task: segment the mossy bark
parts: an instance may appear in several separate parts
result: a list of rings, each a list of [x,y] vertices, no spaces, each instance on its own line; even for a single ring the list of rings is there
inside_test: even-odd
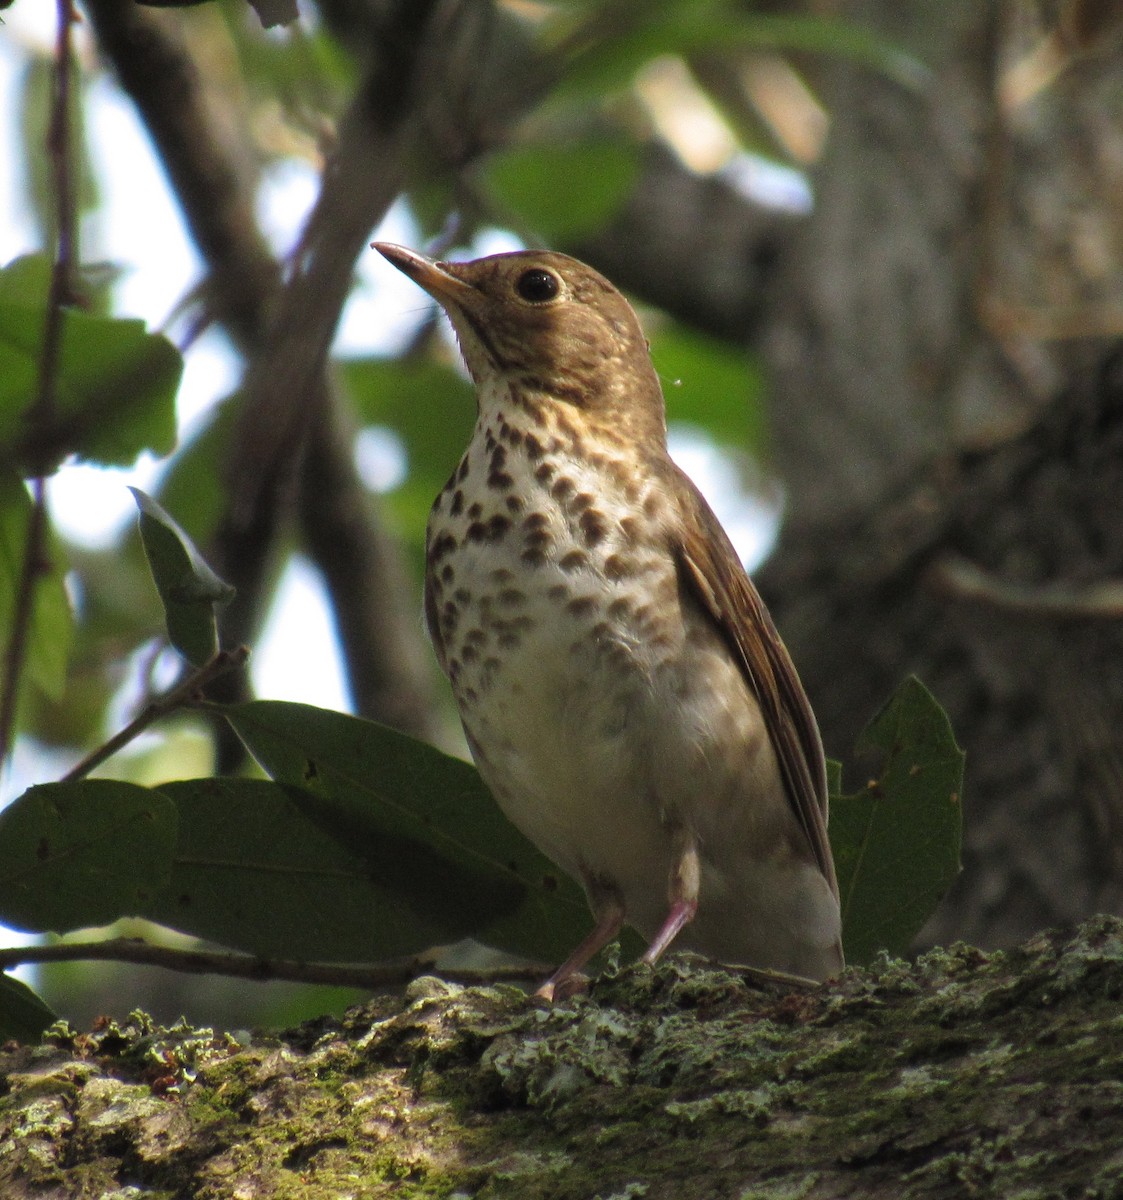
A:
[[[39,1047],[6,1046],[0,1054],[0,1194],[7,1198],[300,1198],[463,1197],[568,1200],[841,1197],[1123,1197],[1123,921],[1100,917],[1071,934],[1042,934],[1013,952],[985,954],[963,946],[932,952],[915,964],[885,960],[807,993],[763,992],[735,975],[686,957],[605,977],[585,996],[548,1008],[509,988],[462,988],[433,980],[284,1035],[244,1038],[181,1027],[164,1030],[140,1015],[85,1035],[57,1026]]]

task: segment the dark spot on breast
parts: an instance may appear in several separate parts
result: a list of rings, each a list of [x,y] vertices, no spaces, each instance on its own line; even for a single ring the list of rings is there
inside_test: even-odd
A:
[[[466,541],[479,543],[487,540],[487,526],[482,522],[477,520],[472,522],[468,527],[465,537]]]
[[[532,512],[525,517],[522,524],[524,529],[528,531],[539,531],[545,529],[549,524],[549,519],[543,512]]]
[[[517,606],[526,602],[526,594],[521,590],[514,588],[507,588],[499,591],[498,600],[500,605],[509,606]]]
[[[589,596],[584,596],[580,597],[576,597],[567,602],[566,607],[567,611],[572,615],[576,617],[583,618],[592,615],[597,606],[595,599]]]
[[[559,561],[559,566],[565,571],[570,572],[578,570],[587,566],[589,561],[587,553],[583,550],[579,549],[575,549],[566,553]]]
[[[467,510],[467,515],[470,520],[478,520],[482,514],[482,504],[479,502],[473,502]]]
[[[569,588],[564,584],[559,583],[550,586],[547,592],[548,598],[555,602],[559,602],[565,599],[569,594]]]
[[[603,517],[594,508],[584,512],[580,518],[579,523],[586,545],[590,547],[595,546],[604,539],[607,534],[607,527]]]
[[[499,447],[492,430],[489,428],[485,430],[485,447],[488,453],[491,453]]]
[[[490,465],[490,469],[494,471],[502,470],[506,464],[507,453],[506,448],[502,445],[497,445],[491,450]]]
[[[547,561],[547,554],[543,549],[537,546],[527,546],[522,552],[520,556],[521,560],[529,566],[543,566]]]
[[[633,517],[626,516],[619,520],[619,527],[625,539],[629,541],[634,541],[638,533],[638,521]]]
[[[571,510],[576,514],[582,513],[592,506],[595,502],[595,498],[592,494],[585,492],[581,492],[574,496],[570,504]]]
[[[446,584],[452,582],[455,577],[455,572],[452,564],[446,564],[441,570],[440,577]]]
[[[457,549],[458,543],[455,537],[450,533],[446,531],[435,538],[429,545],[427,553],[428,562],[432,565],[436,564],[446,555]]]
[[[489,487],[496,490],[505,490],[511,487],[514,483],[512,476],[505,472],[492,470],[489,473],[487,481]]]
[[[470,665],[478,660],[479,652],[476,645],[468,644],[462,647],[461,656],[463,663]]]
[[[455,477],[457,483],[462,483],[469,471],[469,462],[466,454],[462,459],[458,467]]]
[[[525,535],[524,540],[524,544],[527,549],[540,549],[551,546],[553,539],[548,530],[536,529]]]
[[[521,641],[519,634],[512,632],[506,632],[498,635],[498,646],[504,649],[512,649],[516,648],[520,645]]]
[[[550,489],[552,496],[560,502],[564,502],[575,493],[576,487],[572,480],[564,476],[559,476]]]
[[[523,440],[523,435],[521,431],[511,426],[506,420],[501,418],[499,430],[499,436],[501,440],[506,442],[513,447],[517,447]]]
[[[510,517],[500,512],[490,517],[486,524],[488,541],[500,541],[511,527],[512,523]]]
[[[610,618],[617,619],[625,617],[631,612],[632,605],[629,599],[622,597],[611,602],[607,609],[607,614]]]
[[[491,571],[489,576],[492,581],[497,584],[502,585],[513,581],[515,577],[513,572],[504,566]]]
[[[659,498],[655,492],[650,492],[645,498],[643,502],[643,511],[649,518],[653,518],[658,515],[661,509],[661,504]]]
[[[618,581],[634,571],[634,565],[630,559],[623,555],[614,553],[608,556],[604,563],[603,569],[606,577],[613,581]]]
[[[512,513],[517,514],[524,508],[524,500],[518,495],[509,495],[505,501],[506,507]]]
[[[488,641],[488,634],[483,630],[479,628],[473,628],[466,636],[465,641],[467,645],[482,646]]]
[[[458,487],[453,496],[450,508],[450,514],[453,516],[459,516],[463,509],[464,499],[463,491]]]
[[[555,468],[548,462],[542,462],[535,470],[535,478],[542,483],[548,483],[555,473]]]
[[[542,444],[534,434],[527,432],[524,436],[523,441],[526,455],[532,462],[541,457],[543,450]]]
[[[472,599],[472,593],[467,589],[462,587],[457,589],[454,595],[454,600],[462,605],[466,605],[470,603]]]

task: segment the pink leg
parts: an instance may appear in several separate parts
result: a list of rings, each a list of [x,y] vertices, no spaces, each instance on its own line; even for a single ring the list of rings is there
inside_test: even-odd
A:
[[[671,876],[669,891],[670,909],[662,926],[643,955],[642,961],[653,965],[665,951],[683,927],[693,919],[697,910],[700,881],[700,868],[697,849],[691,836],[685,831],[680,831],[676,838],[678,854]]]
[[[562,965],[536,991],[535,995],[551,1001],[562,998],[572,990],[573,978],[592,957],[617,936],[624,920],[625,909],[621,898],[615,892],[590,888],[596,909],[597,920],[594,929],[586,936]]]

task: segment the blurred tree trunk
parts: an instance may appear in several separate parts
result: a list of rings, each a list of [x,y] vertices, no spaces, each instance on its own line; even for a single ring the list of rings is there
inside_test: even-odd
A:
[[[1028,68],[1050,27],[1030,4],[899,5],[885,0],[851,0],[834,8],[926,62],[933,78],[916,91],[836,59],[806,64],[833,119],[826,153],[814,172],[815,210],[807,220],[768,217],[663,163],[652,168],[663,180],[640,194],[624,222],[584,250],[610,274],[664,301],[653,258],[674,283],[670,307],[710,329],[728,331],[731,313],[768,364],[777,465],[789,490],[788,520],[776,555],[759,579],[814,700],[829,752],[845,759],[860,729],[904,672],[920,674],[947,708],[968,755],[966,871],[927,935],[994,945],[1097,910],[1123,911],[1123,633],[1118,582],[1123,574],[1123,367],[1116,338],[1123,325],[1121,65],[1107,38],[1070,41],[1062,71],[1026,99]],[[1084,6],[1070,3],[1061,14],[1069,31]],[[649,201],[659,226],[642,218]],[[683,279],[681,254],[695,265]]]

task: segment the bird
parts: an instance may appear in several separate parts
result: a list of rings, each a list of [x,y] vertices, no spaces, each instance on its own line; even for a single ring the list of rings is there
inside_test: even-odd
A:
[[[569,255],[533,248],[466,261],[437,261],[396,243],[374,242],[372,246],[446,311],[476,391],[477,418],[465,452],[432,506],[427,526],[424,611],[436,658],[451,684],[468,747],[485,783],[511,822],[550,859],[584,886],[594,927],[537,992],[557,999],[582,987],[584,967],[629,923],[648,943],[642,959],[654,964],[672,943],[714,960],[822,981],[844,967],[838,885],[827,833],[828,801],[825,761],[817,722],[788,652],[729,539],[701,493],[668,453],[664,394],[638,316],[625,297],[600,273]]]

